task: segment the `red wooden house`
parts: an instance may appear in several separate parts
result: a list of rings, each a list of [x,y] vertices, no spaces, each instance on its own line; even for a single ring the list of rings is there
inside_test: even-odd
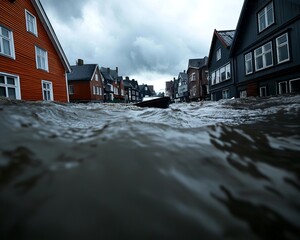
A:
[[[68,102],[67,84],[66,73],[70,71],[70,67],[68,61],[46,14],[39,0],[1,0],[0,9],[0,97],[6,97],[14,99],[31,100],[44,100]]]
[[[104,98],[104,93],[102,76],[98,64],[84,64],[84,62],[81,58],[77,61],[77,65],[71,66],[72,72],[68,74],[69,96],[71,102],[103,102]]]

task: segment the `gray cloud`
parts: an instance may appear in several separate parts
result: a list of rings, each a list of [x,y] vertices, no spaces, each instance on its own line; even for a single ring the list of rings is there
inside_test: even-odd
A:
[[[97,63],[101,66],[114,67],[118,66],[122,75],[140,75],[146,72],[150,72],[164,76],[177,76],[179,71],[186,69],[189,58],[203,57],[208,54],[211,39],[214,28],[221,29],[229,29],[235,27],[239,14],[240,9],[236,9],[242,5],[240,0],[230,0],[223,4],[216,0],[211,0],[209,5],[206,0],[180,0],[176,1],[166,0],[135,0],[127,1],[111,0],[107,1],[101,0],[41,0],[44,7],[53,25],[71,64],[74,64],[77,58],[84,58],[87,63]],[[228,15],[222,20],[219,15],[224,14],[224,7],[232,8],[235,6],[236,16],[233,21]]]

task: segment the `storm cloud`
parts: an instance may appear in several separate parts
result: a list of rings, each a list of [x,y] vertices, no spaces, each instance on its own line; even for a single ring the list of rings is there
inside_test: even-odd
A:
[[[133,0],[129,1],[109,0],[41,0],[44,7],[71,64],[75,64],[77,58],[82,58],[87,63],[97,63],[101,66],[113,68],[119,66],[120,75],[134,77],[141,83],[153,84],[157,91],[164,87],[165,81],[169,81],[181,71],[187,68],[188,59],[204,57],[208,55],[211,40],[214,29],[222,30],[235,29],[242,5],[242,0],[230,0],[221,2],[217,0],[179,0],[175,1],[167,0]],[[230,11],[230,15],[226,14]]]

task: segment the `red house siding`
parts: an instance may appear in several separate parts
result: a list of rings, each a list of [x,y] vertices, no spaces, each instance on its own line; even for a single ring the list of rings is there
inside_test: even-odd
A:
[[[42,100],[42,80],[52,81],[54,101],[68,102],[66,79],[65,76],[65,68],[40,19],[35,9],[30,0],[18,1],[12,3],[7,0],[2,0],[0,6],[0,25],[11,30],[13,34],[15,54],[15,59],[0,55],[0,71],[9,74],[13,74],[19,76],[20,81],[21,99],[24,100]],[[36,68],[36,60],[35,47],[37,46],[47,51],[48,57],[48,64],[49,72]],[[26,31],[26,24],[25,9],[27,10],[36,17],[37,27],[37,36],[31,33]]]

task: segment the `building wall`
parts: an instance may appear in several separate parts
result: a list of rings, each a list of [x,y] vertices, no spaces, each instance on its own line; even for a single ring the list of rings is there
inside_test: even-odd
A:
[[[30,0],[18,1],[11,3],[7,0],[2,0],[0,6],[0,25],[12,31],[13,33],[15,54],[16,58],[14,59],[1,55],[0,56],[0,72],[19,76],[21,92],[21,99],[26,100],[43,100],[41,80],[52,81],[53,87],[54,101],[68,102],[67,91],[67,87],[64,67],[59,57],[34,8]],[[48,55],[48,59],[49,73],[48,71],[36,69],[35,45],[47,51]],[[35,16],[37,21],[37,28],[38,36],[26,31],[26,26],[25,9]]]
[[[296,3],[295,1],[285,1],[275,0],[273,1],[275,18],[275,23],[263,31],[259,33],[257,19],[257,13],[271,1],[254,1],[257,3],[251,3],[253,8],[245,15],[242,28],[244,32],[240,33],[237,41],[236,48],[234,52],[234,56],[236,64],[236,80],[238,88],[238,92],[246,90],[248,92],[247,96],[256,96],[260,95],[260,87],[266,87],[267,91],[267,95],[274,95],[280,93],[278,84],[283,81],[287,81],[288,88],[288,92],[292,91],[289,87],[290,81],[295,79],[300,78],[300,74],[299,70],[300,64],[300,47],[299,43],[300,39],[300,3]],[[255,63],[254,50],[268,42],[272,42],[273,60],[273,66],[264,69],[259,71],[255,71]],[[283,63],[278,63],[277,59],[276,42],[276,38],[285,33],[288,33],[289,43],[290,61]],[[245,53],[252,52],[253,59],[252,63],[253,67],[253,73],[248,75],[245,72]],[[256,92],[253,91],[253,81],[256,85]]]

